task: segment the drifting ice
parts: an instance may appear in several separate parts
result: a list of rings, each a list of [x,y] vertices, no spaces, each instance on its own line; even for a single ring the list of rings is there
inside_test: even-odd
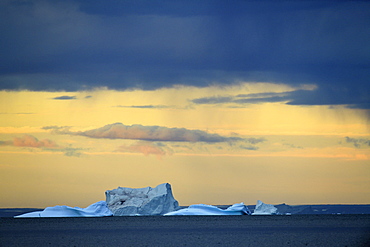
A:
[[[14,216],[18,218],[29,217],[93,217],[112,216],[113,214],[108,208],[105,201],[101,201],[93,204],[85,208],[74,207],[64,206],[60,206],[48,207],[41,211],[32,212],[16,216]]]
[[[259,200],[258,200],[254,211],[252,215],[269,215],[278,214],[278,211],[276,207],[270,204],[266,204]]]
[[[251,214],[251,213],[247,206],[242,203],[238,203],[231,206],[224,210],[219,208],[215,206],[202,204],[192,205],[187,208],[181,209],[177,211],[171,212],[164,214],[165,216],[186,215],[247,215]]]
[[[112,190],[108,190],[105,192],[106,196],[106,201],[110,210],[113,212],[114,216],[141,215],[161,215],[177,210],[179,207],[178,202],[173,198],[171,186],[169,183],[163,183],[154,188],[149,187],[133,189],[133,188],[118,187],[117,189]]]

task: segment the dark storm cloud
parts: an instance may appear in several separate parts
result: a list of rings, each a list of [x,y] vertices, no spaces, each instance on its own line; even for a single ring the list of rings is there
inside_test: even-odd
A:
[[[7,90],[66,91],[87,90],[101,87],[119,90],[138,88],[148,90],[182,84],[202,87],[212,84],[226,85],[243,81],[282,83],[291,85],[316,84],[317,90],[296,93],[289,104],[306,105],[345,104],[352,108],[369,108],[370,70],[370,3],[363,1],[226,1],[142,1],[108,1],[46,1],[36,0],[22,1],[9,0],[0,2],[0,31],[2,35],[0,65],[0,88]]]
[[[229,103],[234,101],[235,99],[233,97],[227,96],[216,96],[212,97],[205,97],[194,99],[192,101],[193,103],[198,104],[216,104]]]
[[[323,90],[318,89],[308,90],[299,90],[287,92],[277,93],[240,94],[233,96],[218,96],[198,98],[191,100],[192,103],[199,104],[238,104],[236,105],[252,104],[269,103],[282,102],[291,105],[346,105],[350,108],[363,109],[370,109],[366,97],[360,97],[360,92],[356,96],[355,94],[351,95],[345,88],[333,88],[331,91],[323,89]]]
[[[190,101],[196,104],[225,104],[229,103],[238,104],[249,104],[270,103],[279,102],[290,101],[294,98],[293,93],[294,95],[297,91],[292,92],[276,93],[269,93],[247,94],[241,94],[233,96],[220,96],[208,97],[198,98]]]

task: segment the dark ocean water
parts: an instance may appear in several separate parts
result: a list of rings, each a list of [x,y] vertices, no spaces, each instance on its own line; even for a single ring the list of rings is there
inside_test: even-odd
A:
[[[320,214],[310,215],[236,216],[144,216],[80,218],[0,218],[0,246],[259,246],[305,246],[336,247],[355,246],[366,247],[370,246],[370,214],[358,215],[354,214],[338,215]]]

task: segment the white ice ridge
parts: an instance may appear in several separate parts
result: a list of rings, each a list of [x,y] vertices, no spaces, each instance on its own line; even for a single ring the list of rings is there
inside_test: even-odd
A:
[[[254,212],[253,211],[252,215],[271,215],[278,214],[278,211],[276,207],[270,204],[266,204],[259,200],[258,199]]]
[[[251,213],[247,206],[242,203],[238,203],[231,206],[224,210],[215,206],[210,205],[200,204],[192,205],[187,208],[182,209],[164,214],[166,216],[189,215],[247,215],[251,214]]]
[[[85,208],[62,206],[47,207],[42,211],[37,211],[15,216],[15,218],[20,218],[43,217],[93,217],[112,216],[113,214],[109,209],[105,201],[99,201]]]
[[[106,201],[109,208],[115,216],[142,215],[162,215],[175,210],[179,209],[178,202],[174,198],[172,192],[171,185],[168,183],[163,183],[154,188],[150,187],[140,188],[134,188],[118,187],[117,189],[109,190],[105,191],[106,197]]]

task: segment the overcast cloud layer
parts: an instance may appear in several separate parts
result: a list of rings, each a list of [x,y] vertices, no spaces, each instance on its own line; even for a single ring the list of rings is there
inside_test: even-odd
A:
[[[316,84],[318,89],[302,91],[289,95],[289,104],[304,105],[333,105],[342,104],[354,108],[370,108],[370,24],[370,3],[365,1],[315,1],[311,2],[249,1],[165,1],[83,1],[34,0],[26,1],[6,0],[0,2],[0,52],[0,89],[13,90],[23,89],[41,91],[75,91],[102,87],[119,90],[138,88],[148,90],[182,84],[202,87],[212,84],[228,85],[245,81],[282,83],[298,86],[302,84]]]

